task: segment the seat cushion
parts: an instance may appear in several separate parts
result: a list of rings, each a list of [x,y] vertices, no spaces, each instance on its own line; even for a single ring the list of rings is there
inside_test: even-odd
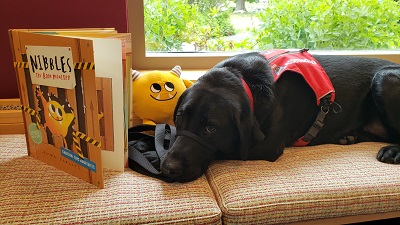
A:
[[[253,224],[279,224],[306,220],[395,211],[400,210],[400,165],[392,165],[379,162],[375,158],[378,149],[387,144],[379,143],[362,143],[348,146],[332,145],[324,145],[311,147],[289,148],[285,149],[284,153],[276,162],[258,161],[218,161],[213,163],[207,172],[207,177],[214,192],[223,215],[223,223],[228,224],[248,223]]]
[[[204,175],[198,180],[186,184],[168,183],[144,176],[128,169],[123,173],[104,169],[105,189],[100,189],[94,186],[31,157],[27,156],[27,152],[24,135],[0,135],[0,224],[36,224],[40,223],[47,224],[146,224],[150,223],[159,224],[184,223],[201,224],[221,224],[221,212]]]

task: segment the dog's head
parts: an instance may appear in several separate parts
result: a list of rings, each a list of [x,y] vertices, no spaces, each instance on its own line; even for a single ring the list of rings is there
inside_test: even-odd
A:
[[[229,156],[229,158],[246,159],[248,150],[264,139],[264,135],[259,129],[258,124],[252,111],[251,110],[249,100],[244,91],[239,78],[226,69],[213,69],[208,72],[191,87],[185,91],[178,101],[174,114],[175,122],[177,130],[177,137],[174,144],[166,156],[161,165],[162,174],[178,182],[185,182],[193,180],[201,176],[206,170],[214,158],[219,154]]]

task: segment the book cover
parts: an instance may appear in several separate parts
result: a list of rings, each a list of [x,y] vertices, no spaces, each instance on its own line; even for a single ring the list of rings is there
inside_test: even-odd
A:
[[[29,155],[53,166],[100,187],[104,187],[103,174],[103,168],[108,168],[123,171],[125,163],[126,147],[127,111],[130,107],[125,105],[129,96],[124,93],[130,87],[126,83],[126,73],[130,65],[126,63],[126,59],[130,52],[129,34],[117,34],[110,29],[88,30],[10,30],[10,38],[13,52],[25,127],[28,150]]]

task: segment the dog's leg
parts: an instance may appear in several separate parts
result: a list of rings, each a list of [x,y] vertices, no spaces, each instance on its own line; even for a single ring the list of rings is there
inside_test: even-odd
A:
[[[265,135],[265,139],[255,146],[254,147],[249,153],[249,159],[258,160],[266,160],[272,162],[276,161],[283,153],[285,146],[285,141],[286,140],[282,139],[283,135],[282,131],[280,129],[272,131],[269,131],[269,135]]]
[[[391,145],[380,149],[377,155],[377,159],[382,162],[394,164],[400,164],[400,94],[400,66],[397,65],[385,67],[377,72],[372,81],[371,90],[372,96],[380,114],[383,122],[389,133],[390,140],[398,145]]]
[[[251,153],[253,153],[254,154],[250,154],[249,159],[264,160],[266,160],[272,162],[276,161],[283,153],[285,145],[285,143],[283,142],[279,142],[275,139],[274,141],[271,137],[263,141],[254,148]]]
[[[346,136],[338,140],[338,144],[345,145],[355,144],[356,143],[358,139],[357,136],[349,135],[347,136]]]
[[[358,143],[363,142],[386,142],[387,140],[386,136],[380,135],[379,134],[371,133],[367,131],[360,131],[350,135],[348,135],[338,140],[337,143],[343,145],[349,145]]]
[[[398,145],[389,145],[391,146],[386,146],[380,149],[377,155],[377,159],[382,162],[393,164],[400,164],[400,146]]]

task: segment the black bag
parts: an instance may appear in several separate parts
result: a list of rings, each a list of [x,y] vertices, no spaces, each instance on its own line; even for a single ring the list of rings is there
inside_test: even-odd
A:
[[[156,125],[139,125],[128,129],[128,151],[129,155],[128,160],[128,164],[129,168],[142,174],[160,179],[167,182],[173,182],[172,180],[162,175],[160,169],[161,162],[172,145],[175,140],[176,131],[176,127],[166,124],[158,124]],[[154,131],[154,136],[144,133],[146,131]]]

